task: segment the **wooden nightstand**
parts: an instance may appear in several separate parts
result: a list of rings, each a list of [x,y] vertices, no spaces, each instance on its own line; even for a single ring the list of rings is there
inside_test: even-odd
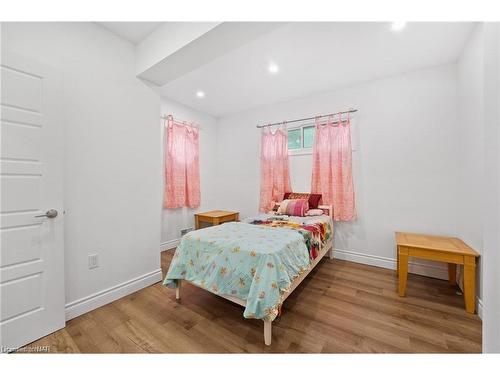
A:
[[[210,223],[212,225],[218,225],[225,222],[235,221],[239,221],[239,212],[225,211],[219,210],[211,211],[200,213],[195,214],[195,229],[200,229],[200,222]]]

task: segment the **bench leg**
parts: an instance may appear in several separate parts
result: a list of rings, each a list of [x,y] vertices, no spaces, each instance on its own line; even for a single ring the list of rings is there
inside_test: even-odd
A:
[[[177,285],[175,289],[176,295],[176,300],[180,300],[181,296],[181,280],[179,280],[181,279],[177,280]]]
[[[401,249],[399,252],[399,295],[400,297],[404,297],[406,292],[406,288],[408,271],[408,250],[406,249]]]
[[[449,284],[452,285],[456,285],[456,272],[457,268],[456,264],[452,263],[448,263],[448,270]]]
[[[399,276],[399,269],[400,265],[399,254],[399,247],[398,245],[396,250],[397,254],[397,264],[396,275]]]
[[[264,341],[267,346],[271,345],[272,331],[272,321],[270,321],[264,320]]]

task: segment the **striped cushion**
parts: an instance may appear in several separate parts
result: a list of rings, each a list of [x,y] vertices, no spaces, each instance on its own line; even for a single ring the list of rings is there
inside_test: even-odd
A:
[[[292,216],[304,216],[309,209],[308,200],[306,199],[284,199],[281,203],[278,209],[277,214],[287,215]]]
[[[317,209],[322,196],[321,194],[307,193],[285,192],[284,195],[283,199],[308,199],[309,208],[312,209]]]

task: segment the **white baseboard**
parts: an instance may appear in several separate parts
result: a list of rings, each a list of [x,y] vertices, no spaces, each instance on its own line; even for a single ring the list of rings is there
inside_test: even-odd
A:
[[[481,299],[479,298],[477,298],[477,313],[480,319],[482,320],[483,318],[483,303]]]
[[[397,267],[397,260],[392,258],[383,257],[349,251],[338,249],[334,249],[334,258],[370,265],[395,270]],[[435,264],[423,263],[413,261],[409,263],[409,272],[420,275],[446,280],[448,279],[447,265],[439,263]]]
[[[161,252],[167,250],[175,248],[179,245],[180,241],[180,237],[176,239],[171,240],[161,243],[160,246],[160,250]]]
[[[162,280],[162,273],[161,269],[156,270],[138,277],[117,285],[72,302],[66,304],[65,309],[66,321],[114,301],[139,290],[156,283]]]
[[[65,305],[66,321],[107,304],[162,280],[162,270],[160,269],[151,272],[125,282],[69,303]],[[395,259],[354,252],[340,249],[334,249],[334,258],[344,260],[390,269],[396,269],[397,263]],[[442,268],[434,265],[410,262],[409,267],[409,272],[425,276],[437,278],[446,280],[448,276],[446,267]],[[179,244],[180,238],[162,243],[160,246],[161,251],[174,248]],[[477,298],[477,309],[478,315],[482,320],[483,312],[483,303],[481,299]]]

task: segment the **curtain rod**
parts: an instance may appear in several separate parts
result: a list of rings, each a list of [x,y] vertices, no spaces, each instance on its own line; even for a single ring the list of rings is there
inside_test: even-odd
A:
[[[201,129],[200,125],[194,122],[192,122],[175,118],[171,115],[170,115],[175,122],[181,123],[184,125],[186,125],[197,128],[201,130]],[[160,119],[167,120],[169,116],[165,115],[161,116],[160,115]]]
[[[353,113],[359,111],[356,109],[348,109],[350,110],[328,114],[316,116],[305,118],[291,120],[282,122],[274,123],[263,125],[257,125],[257,128],[261,128],[271,126],[280,125],[284,123],[288,124],[298,122],[315,119],[319,117],[325,117],[348,113]]]

